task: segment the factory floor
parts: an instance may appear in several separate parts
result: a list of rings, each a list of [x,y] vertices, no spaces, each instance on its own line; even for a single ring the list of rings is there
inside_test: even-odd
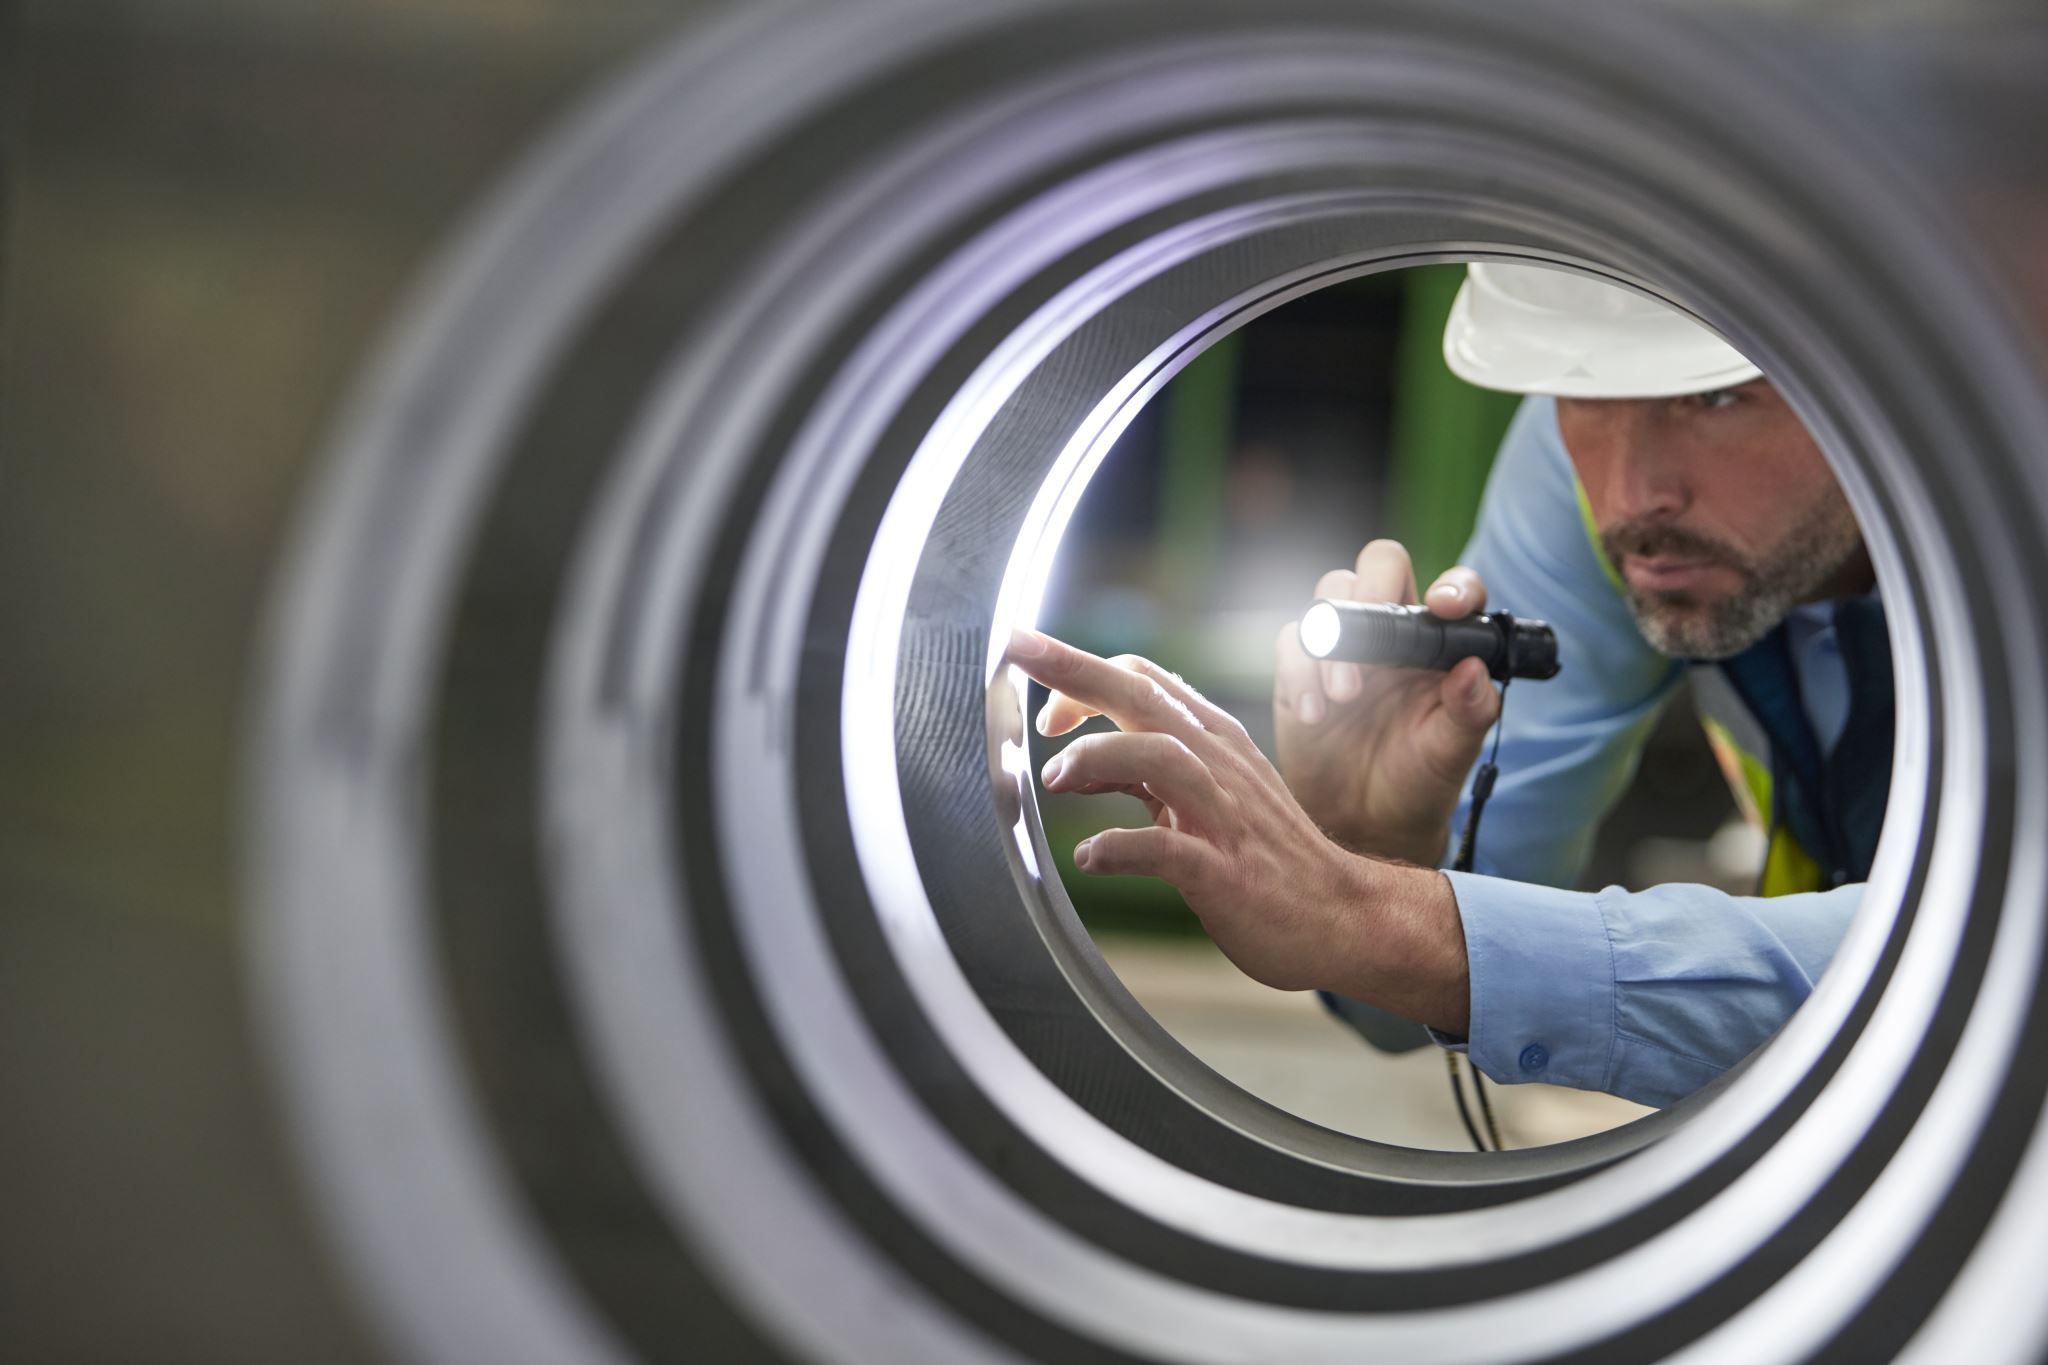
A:
[[[1471,1150],[1449,1089],[1443,1052],[1431,1047],[1400,1055],[1381,1054],[1323,1011],[1312,994],[1274,991],[1247,979],[1206,939],[1098,936],[1105,957],[1139,1001],[1193,1053],[1225,1077],[1269,1102],[1324,1126],[1383,1142],[1443,1150]],[[1610,1096],[1534,1084],[1488,1088],[1506,1147],[1517,1148],[1568,1140],[1617,1126],[1652,1111]]]

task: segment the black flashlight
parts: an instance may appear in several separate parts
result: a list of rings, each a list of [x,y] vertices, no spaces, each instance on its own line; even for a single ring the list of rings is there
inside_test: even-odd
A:
[[[1517,618],[1504,611],[1445,620],[1422,606],[1319,599],[1302,616],[1298,633],[1308,655],[1324,660],[1447,671],[1466,657],[1481,657],[1494,680],[1552,678],[1560,671],[1555,633],[1545,621]]]

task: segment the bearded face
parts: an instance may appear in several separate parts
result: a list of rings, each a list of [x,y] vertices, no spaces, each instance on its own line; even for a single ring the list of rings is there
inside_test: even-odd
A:
[[[1798,603],[1816,598],[1861,553],[1860,531],[1852,510],[1839,488],[1832,488],[1805,511],[1790,532],[1761,554],[1746,554],[1725,542],[1657,521],[1634,521],[1608,529],[1600,538],[1610,562],[1620,565],[1626,556],[1708,562],[1728,568],[1740,581],[1734,591],[1654,591],[1630,583],[1626,596],[1641,635],[1659,652],[1678,659],[1721,660],[1741,653],[1762,638]]]

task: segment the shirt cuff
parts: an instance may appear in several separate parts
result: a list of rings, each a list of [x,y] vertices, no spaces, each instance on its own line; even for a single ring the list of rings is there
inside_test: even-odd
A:
[[[1614,958],[1605,920],[1595,895],[1480,875],[1446,871],[1458,905],[1466,947],[1470,986],[1469,1058],[1478,1069],[1503,1085],[1533,1081],[1591,1090],[1604,1090],[1612,1069],[1617,1017]]]

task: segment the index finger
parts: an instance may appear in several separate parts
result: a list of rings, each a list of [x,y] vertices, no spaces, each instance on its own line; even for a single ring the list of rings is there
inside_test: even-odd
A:
[[[1125,730],[1164,732],[1188,738],[1205,728],[1189,709],[1152,678],[1038,632],[1015,629],[1006,658],[1030,677],[1056,692],[1106,716]]]
[[[1416,602],[1416,586],[1411,557],[1399,541],[1381,538],[1370,542],[1361,549],[1354,563],[1353,600],[1407,604]]]

